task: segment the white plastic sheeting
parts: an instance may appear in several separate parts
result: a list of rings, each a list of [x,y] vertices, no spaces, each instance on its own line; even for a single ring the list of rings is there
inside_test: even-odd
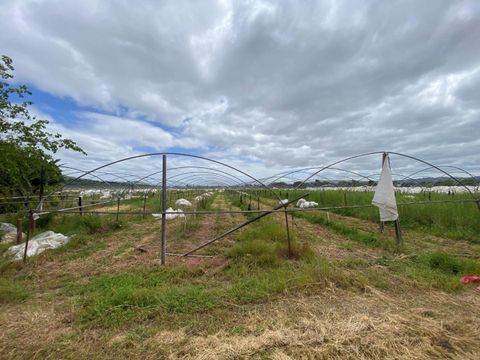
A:
[[[419,194],[427,192],[438,193],[448,193],[448,192],[457,194],[470,193],[479,193],[480,189],[478,186],[435,186],[429,187],[425,186],[423,187],[417,186],[413,187],[394,187],[395,191],[399,192],[403,194]],[[349,187],[341,186],[335,187],[331,186],[327,187],[321,186],[323,187],[307,187],[306,190],[321,191],[344,191],[367,192],[374,192],[376,187],[374,186],[353,186]]]
[[[13,224],[7,223],[0,223],[0,231],[5,234],[0,238],[0,243],[6,243],[16,241],[17,232],[17,228]],[[26,235],[22,232],[22,238],[25,239]]]
[[[306,200],[302,198],[298,200],[296,206],[300,208],[313,208],[318,206],[318,203],[313,201],[306,201]]]
[[[388,155],[386,155],[384,159],[382,170],[379,182],[378,182],[372,202],[373,205],[379,208],[380,216],[380,221],[394,221],[398,219],[398,212],[395,195],[392,176],[390,168]]]
[[[60,233],[56,233],[52,231],[47,231],[37,235],[29,240],[28,244],[27,253],[27,257],[29,257],[37,255],[48,249],[54,249],[62,246],[68,242],[70,238]],[[14,259],[18,260],[22,259],[25,249],[25,243],[20,244],[12,246],[7,249],[6,254],[10,254],[14,256]]]
[[[166,220],[172,220],[176,218],[185,218],[185,214],[183,214],[183,210],[179,209],[168,208],[167,210],[166,208],[166,212],[171,214],[166,214]],[[152,214],[152,216],[156,218],[161,219],[162,215],[161,213],[159,214]]]
[[[205,193],[195,197],[194,200],[198,202],[199,201],[204,200],[202,199],[207,198],[213,195],[213,193],[211,192],[207,192]]]
[[[16,233],[17,229],[15,225],[8,223],[0,223],[0,231],[4,232],[5,233]]]
[[[181,198],[177,200],[176,199],[175,206],[180,207],[178,206],[182,206],[191,207],[192,205],[193,204],[189,201],[183,198]]]

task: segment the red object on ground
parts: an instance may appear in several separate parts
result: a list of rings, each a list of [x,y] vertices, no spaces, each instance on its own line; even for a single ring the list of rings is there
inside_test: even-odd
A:
[[[461,282],[463,283],[476,282],[480,282],[480,276],[465,276],[461,278]]]

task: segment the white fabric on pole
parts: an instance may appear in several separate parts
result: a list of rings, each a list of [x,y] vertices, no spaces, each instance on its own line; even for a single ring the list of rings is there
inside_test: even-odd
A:
[[[372,203],[375,207],[376,205],[379,209],[380,215],[380,221],[394,221],[398,219],[398,213],[394,189],[392,177],[389,162],[388,153],[385,157],[381,174],[380,179],[377,185]]]

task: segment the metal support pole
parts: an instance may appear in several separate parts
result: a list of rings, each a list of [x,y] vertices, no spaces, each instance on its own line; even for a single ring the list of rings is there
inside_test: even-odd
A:
[[[285,213],[284,211],[285,217],[286,227],[287,235],[288,253],[288,254],[289,259],[292,255],[291,243],[289,226],[288,217],[287,207],[285,205]]]
[[[166,172],[167,162],[166,155],[163,155],[162,158],[163,162],[162,173],[162,208],[161,231],[161,265],[165,265],[166,249],[166,201],[167,193],[166,188],[167,184],[166,179]]]

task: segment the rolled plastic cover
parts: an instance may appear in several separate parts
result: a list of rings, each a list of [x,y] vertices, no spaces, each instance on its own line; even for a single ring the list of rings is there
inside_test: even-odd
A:
[[[378,182],[372,202],[373,205],[379,208],[380,216],[380,221],[394,221],[398,219],[398,212],[394,189],[388,153],[384,158],[382,170],[379,182]]]

